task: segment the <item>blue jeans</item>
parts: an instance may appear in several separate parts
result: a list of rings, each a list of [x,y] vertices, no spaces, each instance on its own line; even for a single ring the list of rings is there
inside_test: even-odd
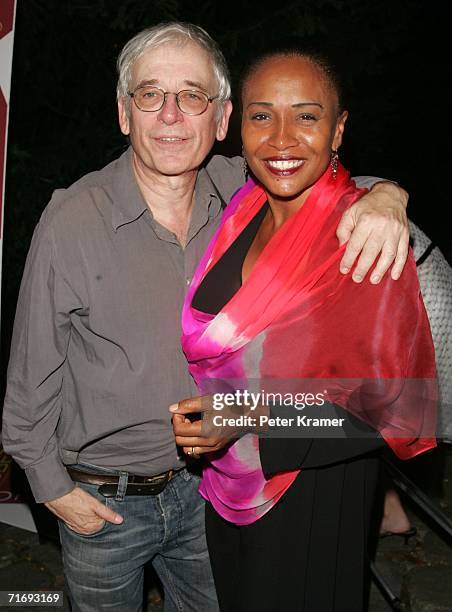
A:
[[[77,534],[59,520],[65,577],[73,612],[97,612],[101,610],[117,610],[121,612],[141,612],[143,604],[143,570],[146,563],[151,561],[164,587],[164,612],[219,612],[205,538],[204,511],[204,502],[198,493],[199,478],[184,469],[175,475],[160,495],[153,496],[126,496],[116,495],[122,499],[106,498],[99,494],[96,485],[81,483],[77,485],[123,516],[124,522],[118,526],[108,522],[97,532],[88,536]],[[83,465],[79,468],[88,471],[87,466]],[[112,469],[107,473],[117,473]]]

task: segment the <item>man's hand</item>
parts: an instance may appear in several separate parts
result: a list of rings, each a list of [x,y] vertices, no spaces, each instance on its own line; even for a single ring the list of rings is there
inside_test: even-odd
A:
[[[59,518],[65,522],[68,527],[74,531],[83,535],[90,535],[100,530],[106,521],[117,524],[123,523],[123,518],[118,514],[104,505],[94,497],[80,488],[76,486],[71,492],[59,498],[45,503],[45,506]]]
[[[237,431],[234,427],[215,426],[213,420],[215,416],[220,416],[221,412],[214,411],[212,407],[212,402],[210,396],[200,396],[186,399],[185,399],[176,404],[171,405],[169,409],[173,416],[173,428],[175,435],[176,444],[182,447],[185,454],[199,458],[200,455],[219,450],[237,436]],[[195,420],[191,420],[185,416],[190,414],[200,414],[201,418]]]
[[[395,281],[400,277],[407,259],[409,239],[408,223],[406,213],[408,194],[397,185],[387,182],[380,182],[375,184],[369,193],[365,195],[345,212],[337,229],[336,233],[341,245],[348,240],[348,244],[340,264],[340,271],[345,274],[351,269],[357,257],[359,258],[352,277],[355,282],[361,282],[379,255],[380,256],[370,278],[371,283],[378,284],[392,263],[391,276]]]

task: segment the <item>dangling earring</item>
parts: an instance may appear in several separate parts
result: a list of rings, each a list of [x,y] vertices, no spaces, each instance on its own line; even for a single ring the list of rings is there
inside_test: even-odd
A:
[[[245,177],[246,178],[247,178],[249,173],[248,171],[248,167],[245,155],[244,147],[242,145],[242,166]]]
[[[332,172],[332,176],[333,180],[336,180],[338,167],[339,158],[337,150],[332,150],[331,153],[331,158],[330,160]]]

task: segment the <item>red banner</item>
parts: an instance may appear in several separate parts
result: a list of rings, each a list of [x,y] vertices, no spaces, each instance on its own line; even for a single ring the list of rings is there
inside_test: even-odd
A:
[[[3,230],[4,185],[6,162],[6,152],[8,125],[8,112],[10,91],[14,28],[15,0],[0,0],[0,241],[2,240]]]
[[[1,263],[3,228],[5,181],[6,158],[8,131],[8,117],[10,94],[15,12],[15,0],[0,0],[0,282],[1,280]],[[18,501],[11,492],[11,460],[3,451],[0,443],[0,502],[11,502]]]

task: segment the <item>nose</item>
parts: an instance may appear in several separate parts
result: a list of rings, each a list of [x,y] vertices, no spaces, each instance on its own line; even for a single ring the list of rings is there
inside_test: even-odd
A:
[[[281,117],[274,121],[273,128],[269,134],[268,144],[280,151],[297,145],[298,141],[293,123],[287,118]]]
[[[164,104],[158,113],[158,119],[167,125],[171,125],[179,121],[183,121],[183,115],[178,106],[176,100],[176,95],[171,93],[166,93]]]

